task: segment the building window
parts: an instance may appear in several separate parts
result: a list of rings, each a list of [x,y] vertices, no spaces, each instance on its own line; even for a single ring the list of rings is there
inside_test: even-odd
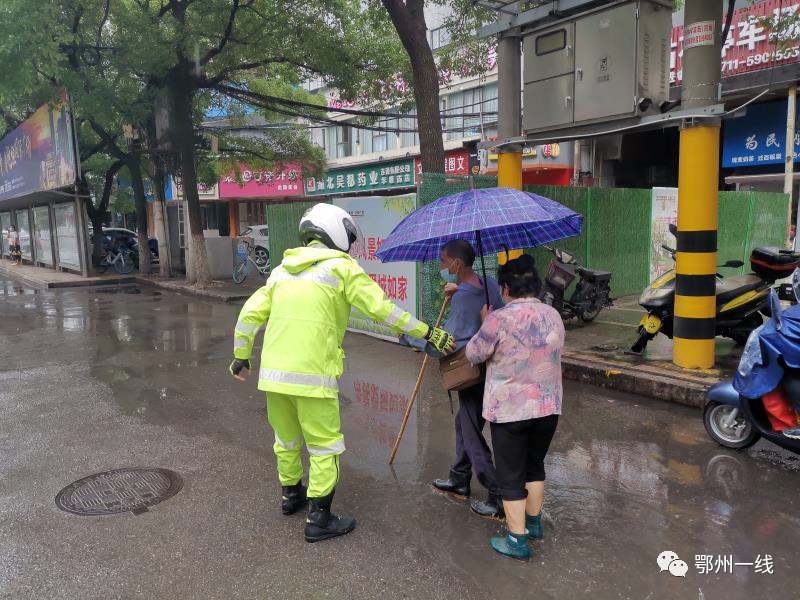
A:
[[[449,44],[451,40],[450,32],[444,27],[440,27],[429,31],[429,42],[432,50],[436,50]]]
[[[352,152],[351,135],[351,128],[345,125],[345,126],[336,126],[336,158],[342,158],[351,156]]]

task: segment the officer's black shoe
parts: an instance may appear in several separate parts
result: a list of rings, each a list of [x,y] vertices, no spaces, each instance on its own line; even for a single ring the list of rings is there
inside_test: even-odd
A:
[[[300,482],[291,486],[282,486],[282,502],[281,507],[283,515],[292,515],[299,509],[304,506],[307,502],[306,492],[307,488]]]
[[[479,501],[475,499],[470,501],[470,509],[477,515],[488,519],[500,521],[504,519],[505,515],[501,499],[497,496],[490,493],[486,501]]]
[[[355,518],[339,517],[330,512],[334,491],[327,496],[318,498],[309,498],[309,509],[305,529],[305,540],[310,543],[325,540],[350,533],[356,526]]]
[[[450,475],[448,479],[437,479],[432,482],[433,487],[439,491],[447,493],[462,501],[467,499],[470,494],[470,487],[471,473],[466,474],[451,470]]]

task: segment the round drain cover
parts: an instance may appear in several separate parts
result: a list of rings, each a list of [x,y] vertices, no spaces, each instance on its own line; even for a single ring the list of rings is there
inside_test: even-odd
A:
[[[79,480],[62,489],[54,499],[58,508],[64,511],[83,516],[107,515],[129,511],[138,514],[178,493],[184,484],[182,478],[175,472],[160,468],[128,468],[104,472],[92,475]]]

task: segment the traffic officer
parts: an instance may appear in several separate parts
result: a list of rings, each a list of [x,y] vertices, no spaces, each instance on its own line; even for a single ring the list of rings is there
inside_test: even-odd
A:
[[[338,380],[343,371],[344,353],[341,346],[352,306],[376,321],[385,322],[399,333],[427,340],[442,352],[452,350],[454,339],[444,330],[429,326],[390,302],[380,288],[347,252],[360,235],[357,223],[344,209],[328,204],[317,204],[308,210],[301,219],[299,229],[302,247],[287,250],[280,265],[273,270],[266,284],[250,297],[240,313],[234,336],[234,359],[229,369],[234,377],[243,381],[250,368],[250,359],[256,333],[266,323],[257,388],[266,392],[268,420],[275,434],[274,448],[282,490],[282,513],[291,515],[308,501],[309,505],[305,528],[305,541],[314,542],[346,534],[355,528],[355,519],[335,516],[330,510],[340,471],[340,455],[346,450],[340,427]],[[310,458],[307,490],[302,483],[301,446],[305,442]]]

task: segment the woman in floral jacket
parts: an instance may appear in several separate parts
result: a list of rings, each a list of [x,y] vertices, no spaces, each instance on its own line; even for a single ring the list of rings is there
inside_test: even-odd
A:
[[[492,537],[491,546],[501,554],[525,560],[530,556],[527,539],[542,539],[541,508],[543,503],[545,474],[544,459],[556,429],[562,401],[561,353],[564,343],[565,331],[559,312],[535,298],[542,286],[532,257],[524,255],[500,267],[498,280],[501,286],[506,307],[493,312],[484,306],[482,327],[466,346],[467,357],[474,364],[487,362],[487,370],[483,417],[490,422],[499,491],[504,504],[508,532],[505,537]]]

